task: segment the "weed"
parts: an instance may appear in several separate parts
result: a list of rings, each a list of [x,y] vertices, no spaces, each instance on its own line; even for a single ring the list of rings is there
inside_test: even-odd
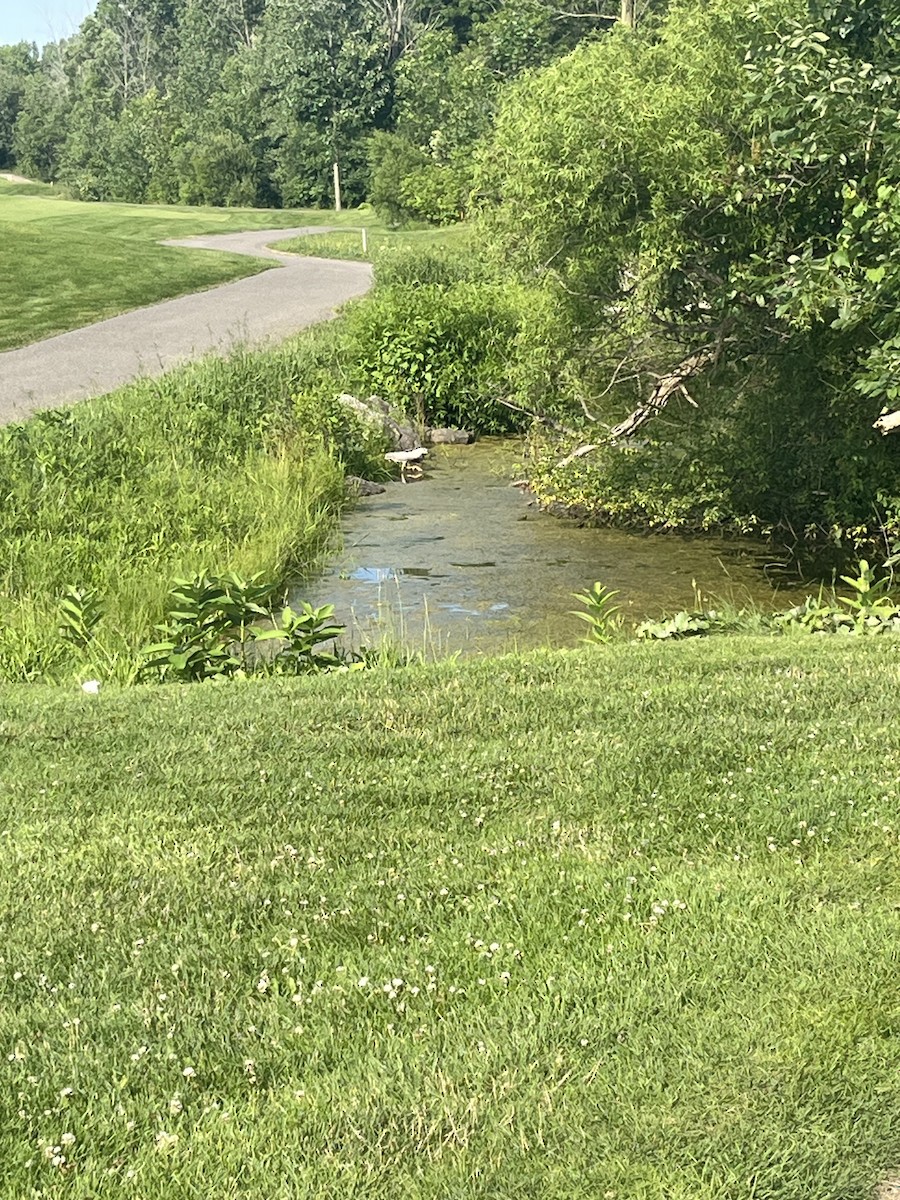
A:
[[[621,628],[620,606],[614,602],[619,592],[608,589],[601,582],[596,582],[584,593],[573,593],[574,597],[586,607],[587,611],[572,610],[572,614],[588,624],[590,628],[585,640],[598,644],[605,644],[612,640],[613,634]]]

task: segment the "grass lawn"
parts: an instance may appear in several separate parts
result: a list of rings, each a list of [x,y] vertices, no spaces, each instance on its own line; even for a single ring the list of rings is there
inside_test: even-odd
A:
[[[321,234],[280,242],[278,246],[279,251],[288,251],[295,254],[361,261],[373,261],[379,250],[391,246],[417,247],[440,246],[463,248],[471,233],[465,224],[438,228],[391,230],[378,223],[366,230],[366,246],[364,250],[361,230],[336,230]]]
[[[900,1042],[897,715],[900,643],[886,639],[723,639],[526,656],[282,682],[100,691],[0,688],[0,922],[0,1192],[3,1196],[180,1198],[513,1200],[871,1200],[876,1181],[900,1164]]]
[[[16,347],[141,306],[213,286],[269,268],[264,262],[244,256],[160,246],[158,240],[253,229],[281,228],[312,224],[363,224],[372,219],[368,214],[297,210],[231,209],[73,202],[63,199],[48,185],[16,185],[0,179],[0,351]]]

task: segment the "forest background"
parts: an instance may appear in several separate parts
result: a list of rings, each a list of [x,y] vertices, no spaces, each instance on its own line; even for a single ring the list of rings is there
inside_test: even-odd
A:
[[[599,519],[651,528],[777,530],[794,543],[891,544],[900,529],[900,473],[890,431],[900,389],[898,120],[900,4],[873,0],[721,0],[608,8],[544,0],[417,6],[396,0],[155,0],[132,6],[102,0],[74,37],[38,49],[25,44],[0,48],[0,166],[52,182],[79,199],[286,206],[329,206],[335,199],[335,163],[345,205],[371,201],[391,223],[475,221],[475,252],[452,260],[432,251],[380,289],[355,318],[352,354],[372,385],[395,403],[494,432],[533,424],[531,481],[541,499]]]

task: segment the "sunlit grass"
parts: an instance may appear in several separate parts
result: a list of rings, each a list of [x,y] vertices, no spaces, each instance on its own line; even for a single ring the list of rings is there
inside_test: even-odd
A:
[[[328,399],[315,397],[320,374],[326,371],[331,389],[339,387],[340,371],[334,364],[340,329],[325,326],[306,332],[276,349],[235,351],[225,358],[214,356],[151,380],[143,379],[111,395],[0,430],[0,611],[0,679],[57,679],[88,671],[100,678],[128,678],[137,666],[139,648],[153,641],[172,578],[204,573],[258,574],[277,587],[309,573],[332,543],[336,518],[344,502],[343,474],[349,454],[365,460],[365,448],[339,414],[324,415]],[[96,638],[85,653],[77,653],[59,634],[59,602],[68,588],[90,589],[100,598],[105,614]]]
[[[322,224],[365,223],[369,215],[306,210],[234,209],[76,202],[64,199],[46,185],[14,185],[0,179],[0,351],[22,345],[138,307],[259,272],[273,265],[245,256],[158,245],[160,240],[205,234]]]
[[[469,242],[470,230],[464,225],[436,228],[391,230],[377,222],[373,227],[362,229],[332,231],[277,243],[279,250],[308,256],[365,261],[374,261],[379,251],[386,247],[416,248],[438,246],[465,249]]]
[[[899,1162],[900,1044],[897,1037],[898,790],[894,738],[900,658],[890,639],[783,642],[739,638],[674,645],[636,645],[268,684],[116,690],[0,689],[2,839],[0,985],[0,1189],[11,1195],[218,1197],[521,1197],[639,1200],[871,1200],[875,1181]]]

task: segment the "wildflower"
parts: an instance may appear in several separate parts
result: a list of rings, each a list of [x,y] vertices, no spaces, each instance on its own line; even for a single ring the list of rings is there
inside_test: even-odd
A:
[[[162,1153],[166,1153],[173,1150],[178,1140],[178,1136],[161,1129],[155,1136],[155,1145],[157,1150]]]
[[[70,1146],[74,1144],[76,1140],[75,1135],[69,1131],[61,1135],[60,1141],[63,1146]]]
[[[188,1078],[192,1078],[196,1076],[196,1071],[192,1066],[188,1065],[183,1068],[182,1073],[183,1077]]]
[[[100,682],[96,680],[89,680],[82,683],[81,687],[83,692],[90,695],[95,695],[99,694],[100,688]]]
[[[171,1115],[179,1115],[183,1110],[184,1106],[181,1098],[176,1094],[169,1102],[169,1111]]]

